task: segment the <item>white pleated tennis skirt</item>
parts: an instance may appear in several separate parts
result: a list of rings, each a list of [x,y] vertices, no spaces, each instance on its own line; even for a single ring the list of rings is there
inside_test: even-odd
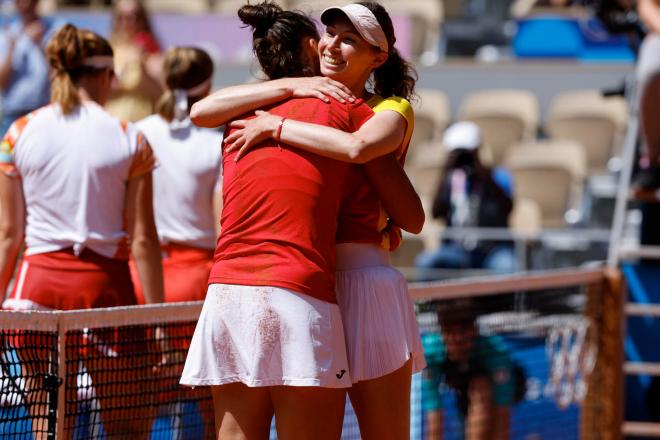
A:
[[[286,385],[291,386],[313,386],[333,388],[344,388],[352,386],[341,316],[338,306],[288,289],[273,287],[212,284],[209,288],[190,346],[180,383],[191,386],[220,385],[239,382],[251,387]]]
[[[344,326],[351,376],[354,383],[384,376],[402,367],[407,360],[412,359],[412,373],[420,372],[426,365],[422,344],[412,302],[408,293],[407,282],[401,273],[390,265],[389,252],[376,246],[367,244],[346,243],[337,245],[337,271],[336,292]]]

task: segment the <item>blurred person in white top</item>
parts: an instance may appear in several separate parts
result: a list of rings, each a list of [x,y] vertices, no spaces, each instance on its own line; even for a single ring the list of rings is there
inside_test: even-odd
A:
[[[153,174],[155,219],[162,251],[165,284],[164,297],[166,302],[204,300],[217,237],[221,204],[221,131],[201,128],[192,124],[188,115],[191,105],[209,94],[213,72],[213,62],[207,53],[200,49],[191,47],[170,48],[165,54],[163,66],[166,89],[157,105],[157,113],[136,123],[152,147],[159,165]]]
[[[66,25],[49,42],[46,52],[52,73],[51,103],[17,120],[9,129],[0,146],[0,291],[4,292],[14,271],[19,250],[24,239],[27,247],[12,292],[3,304],[5,308],[28,310],[66,310],[131,305],[137,303],[128,265],[129,248],[135,260],[147,302],[161,302],[163,297],[162,270],[159,245],[153,216],[151,172],[155,165],[151,147],[135,126],[121,122],[104,111],[113,78],[113,51],[106,40],[90,31]],[[143,331],[133,329],[129,332],[93,330],[88,332],[117,355],[103,359],[104,368],[81,357],[92,379],[101,407],[101,416],[107,436],[115,438],[146,438],[153,417],[151,381],[145,380],[152,372],[151,365],[137,365],[133,353],[146,351]],[[28,334],[20,334],[15,341],[26,380],[26,402],[33,419],[33,431],[47,431],[36,426],[46,420],[47,406],[36,398],[43,390],[48,362],[29,362],[26,357],[48,359],[47,347],[39,348]],[[127,383],[125,391],[136,398],[133,406],[116,401],[116,383]],[[75,414],[76,383],[66,383],[68,414]],[[68,355],[77,369],[75,349]],[[132,418],[135,408],[140,408],[141,418]],[[67,375],[67,382],[76,378],[75,374]]]

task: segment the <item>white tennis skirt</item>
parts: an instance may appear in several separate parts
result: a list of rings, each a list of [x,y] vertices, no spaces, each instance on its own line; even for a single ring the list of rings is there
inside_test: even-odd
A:
[[[346,243],[337,245],[337,279],[336,292],[344,326],[351,376],[354,383],[384,376],[402,367],[407,360],[412,359],[412,373],[420,372],[426,365],[424,354],[413,305],[408,294],[407,283],[402,274],[390,265],[389,252],[376,246],[365,244]]]
[[[351,387],[351,378],[347,357],[341,315],[338,306],[306,295],[282,288],[272,287],[212,284],[209,289],[190,345],[180,384],[193,386],[218,385],[239,382],[251,387],[286,385],[291,386],[313,386],[333,388]]]

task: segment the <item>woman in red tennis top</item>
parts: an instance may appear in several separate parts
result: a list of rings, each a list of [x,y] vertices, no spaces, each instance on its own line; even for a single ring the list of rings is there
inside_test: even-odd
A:
[[[294,94],[317,96],[325,100],[326,95],[348,98],[344,85],[356,96],[364,98],[377,114],[355,132],[346,133],[261,112],[258,117],[248,121],[234,121],[229,126],[237,129],[226,137],[227,151],[239,150],[239,156],[263,139],[278,133],[282,140],[305,150],[346,161],[364,163],[365,175],[340,213],[337,240],[337,294],[345,329],[353,386],[349,393],[358,417],[363,438],[406,438],[409,434],[409,401],[411,372],[421,371],[425,364],[417,326],[405,281],[400,273],[390,266],[387,250],[395,248],[400,240],[397,225],[416,233],[421,229],[423,215],[417,216],[414,207],[418,197],[405,197],[405,184],[393,181],[392,163],[402,172],[396,161],[403,163],[413,129],[413,112],[408,100],[413,93],[415,74],[394,48],[395,36],[390,18],[383,7],[372,1],[325,10],[321,17],[327,28],[318,45],[321,72],[341,84],[325,78],[296,78],[232,87],[218,91],[193,107],[191,115],[195,123],[212,126],[235,116],[230,105],[245,111],[262,107]],[[367,90],[366,83],[373,72],[373,90]]]
[[[268,438],[272,418],[275,413],[280,438],[336,439],[340,436],[346,388],[351,385],[350,374],[340,313],[335,294],[335,239],[338,213],[358,176],[352,165],[293,148],[276,137],[263,144],[240,162],[235,161],[236,153],[223,152],[223,206],[220,235],[209,280],[209,288],[183,371],[181,383],[194,386],[209,385],[213,391],[218,438]],[[271,3],[263,7],[245,6],[239,13],[242,20],[253,27],[256,38],[253,46],[260,63],[270,77],[305,74],[309,65],[299,60],[314,57],[318,33],[313,22],[302,14],[283,11]],[[314,98],[298,98],[270,107],[270,111],[283,117],[321,124],[353,132],[374,114],[362,101],[344,103],[334,100],[327,104]],[[281,55],[272,51],[281,45],[286,49]]]
[[[147,302],[161,302],[163,297],[160,251],[152,212],[151,173],[155,163],[150,146],[133,125],[123,123],[106,113],[102,106],[108,99],[113,73],[113,52],[108,42],[90,31],[66,25],[53,38],[45,50],[53,72],[51,104],[27,115],[13,123],[0,146],[0,204],[3,210],[2,223],[4,233],[0,249],[0,290],[4,291],[14,270],[18,251],[24,237],[26,249],[13,289],[3,306],[14,310],[67,310],[137,304],[128,266],[129,238]],[[151,367],[135,365],[127,351],[138,349],[137,344],[117,345],[118,356],[103,358],[104,369],[100,371],[95,363],[85,362],[101,405],[101,417],[108,436],[127,438],[147,438],[152,416],[148,375]],[[132,408],[123,408],[114,401],[118,379],[140,388],[129,392],[144,398]],[[42,387],[41,379],[46,372],[30,371],[27,400]],[[34,417],[43,416],[47,410],[46,406],[35,403],[28,406]],[[129,341],[137,336],[118,332],[114,337]],[[138,418],[128,416],[137,407],[143,414]],[[75,384],[66,383],[67,393],[75,393]],[[68,395],[68,405],[76,405],[76,398]],[[22,365],[29,370],[40,367],[29,363]],[[106,346],[117,344],[113,339],[105,341]],[[75,408],[67,408],[67,414],[75,414]]]

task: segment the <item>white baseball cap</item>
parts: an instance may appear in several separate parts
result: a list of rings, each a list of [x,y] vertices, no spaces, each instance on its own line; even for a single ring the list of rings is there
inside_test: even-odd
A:
[[[461,121],[453,124],[447,128],[444,134],[442,143],[447,151],[449,152],[460,149],[471,151],[478,149],[482,142],[481,131],[478,125],[472,122],[466,121]]]
[[[333,13],[339,12],[346,16],[351,22],[358,32],[367,42],[385,52],[388,52],[389,46],[387,38],[376,17],[369,8],[362,5],[353,3],[340,7],[330,7],[325,9],[321,14],[321,23],[328,25]]]

